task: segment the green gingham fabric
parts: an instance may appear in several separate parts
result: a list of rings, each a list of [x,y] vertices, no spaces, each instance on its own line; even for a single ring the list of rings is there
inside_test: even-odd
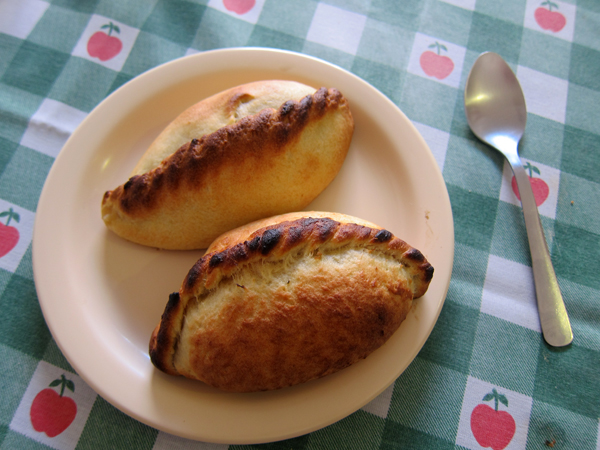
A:
[[[0,0],[0,369],[0,449],[260,449],[559,449],[600,450],[600,2],[596,0],[207,0],[203,1],[167,0]],[[447,298],[436,326],[421,352],[395,383],[365,407],[329,427],[287,441],[251,446],[238,446],[188,441],[145,426],[110,405],[79,379],[54,342],[41,312],[32,275],[31,240],[38,198],[54,160],[70,134],[98,103],[120,86],[149,69],[187,54],[220,48],[245,46],[275,47],[312,55],[346,68],[383,92],[412,120],[429,145],[443,173],[454,213],[456,246],[454,268]],[[525,230],[519,202],[513,190],[510,169],[499,154],[477,141],[467,125],[463,107],[463,89],[470,67],[482,51],[496,51],[508,61],[521,82],[528,105],[528,123],[520,154],[531,170],[546,235],[575,336],[573,344],[560,350],[545,345],[540,333]],[[77,415],[66,430],[53,437],[32,428],[32,404],[44,388],[60,392],[77,405]],[[118,38],[121,48],[109,53]]]

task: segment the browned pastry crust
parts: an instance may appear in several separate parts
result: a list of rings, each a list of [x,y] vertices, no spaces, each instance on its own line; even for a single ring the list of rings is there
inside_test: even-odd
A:
[[[312,95],[308,95],[299,101],[287,101],[278,109],[268,108],[185,144],[150,171],[130,178],[125,184],[105,193],[102,202],[102,216],[107,227],[126,239],[145,245],[169,249],[190,249],[205,248],[218,236],[226,231],[260,218],[303,209],[334,179],[343,163],[351,141],[354,124],[347,101],[340,92],[333,88],[321,88]],[[234,97],[238,100],[244,96],[236,90]]]
[[[179,292],[171,294],[159,324],[151,336],[149,351],[152,363],[166,373],[196,379],[226,391],[247,392],[277,389],[298,384],[336,372],[366,357],[386,342],[406,317],[414,299],[425,294],[433,275],[433,268],[420,252],[385,229],[363,225],[364,221],[341,215],[317,213],[308,217],[298,214],[282,215],[265,228],[258,222],[234,231],[224,238],[230,244],[223,248],[218,242],[190,270]]]

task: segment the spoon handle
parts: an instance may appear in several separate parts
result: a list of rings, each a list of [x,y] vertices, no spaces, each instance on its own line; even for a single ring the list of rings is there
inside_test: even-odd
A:
[[[549,345],[556,347],[566,346],[572,342],[573,335],[569,319],[555,274],[536,203],[529,179],[518,155],[511,157],[507,156],[514,173],[520,195],[530,249],[537,300],[541,326],[544,338]]]

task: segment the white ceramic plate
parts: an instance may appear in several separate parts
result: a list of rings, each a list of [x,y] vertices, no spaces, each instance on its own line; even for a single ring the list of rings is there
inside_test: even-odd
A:
[[[365,405],[397,379],[415,357],[432,330],[445,299],[452,268],[454,248],[453,222],[449,199],[442,176],[427,145],[405,115],[381,93],[355,75],[323,61],[300,54],[268,49],[242,48],[206,52],[175,60],[141,75],[114,92],[87,116],[65,145],[51,169],[39,202],[34,233],[33,262],[36,286],[45,318],[58,345],[75,370],[98,394],[129,415],[153,427],[186,438],[220,443],[239,444],[260,443],[295,437],[334,423]],[[160,251],[128,243],[105,229],[100,214],[100,204],[103,193],[125,182],[132,167],[159,131],[186,107],[216,92],[249,81],[278,78],[295,80],[315,86],[337,87],[349,100],[357,127],[347,159],[336,180],[306,209],[343,212],[375,222],[421,250],[436,269],[428,293],[418,300],[406,321],[387,343],[368,358],[336,374],[292,388],[256,394],[225,394],[201,383],[166,375],[154,369],[147,354],[149,337],[161,315],[170,292],[177,291],[186,273],[203,252]]]

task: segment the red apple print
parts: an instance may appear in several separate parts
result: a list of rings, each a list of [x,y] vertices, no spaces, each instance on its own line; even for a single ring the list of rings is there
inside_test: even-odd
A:
[[[454,70],[454,62],[448,57],[440,54],[441,50],[447,51],[447,49],[444,45],[440,44],[436,41],[435,43],[428,46],[428,48],[436,48],[436,52],[430,51],[426,51],[420,55],[420,65],[424,72],[429,76],[435,77],[441,80],[447,77]]]
[[[14,227],[8,224],[13,220],[19,223],[20,217],[18,213],[14,212],[12,208],[8,208],[10,210],[0,213],[0,217],[7,217],[6,224],[0,223],[0,257],[2,257],[11,251],[15,247],[18,242],[20,236],[18,230]]]
[[[252,9],[255,5],[255,0],[223,0],[223,4],[227,10],[237,13],[238,15],[242,15],[246,13]]]
[[[549,194],[549,187],[543,179],[539,178],[533,178],[533,171],[540,176],[540,170],[536,167],[527,162],[524,166],[525,170],[529,171],[529,180],[531,185],[535,200],[537,206],[539,207],[548,198]],[[520,201],[520,193],[519,193],[515,177],[513,176],[511,183],[512,189],[516,196]]]
[[[61,386],[60,395],[53,389],[47,388],[39,392],[34,399],[30,411],[31,422],[34,429],[39,432],[44,432],[49,437],[54,437],[62,433],[74,421],[77,411],[77,406],[73,399],[63,396],[66,387],[74,393],[74,385],[73,381],[66,379],[64,375],[60,375],[62,377],[51,382],[49,386],[52,387]]]
[[[491,393],[486,394],[483,398],[483,401],[489,401],[493,399],[495,403],[495,409],[485,404],[480,404],[475,407],[471,414],[471,429],[475,438],[480,445],[485,448],[489,447],[493,450],[502,450],[507,447],[514,435],[516,430],[516,425],[512,416],[507,411],[498,411],[498,403],[500,402],[508,407],[508,399],[503,395],[498,393],[494,388]]]
[[[87,44],[87,51],[90,56],[99,58],[102,61],[106,61],[116,56],[122,50],[122,43],[120,39],[111,35],[113,32],[120,33],[120,28],[111,22],[102,26],[101,29],[108,29],[108,33],[98,31],[91,36]]]
[[[556,33],[563,29],[566,24],[566,19],[564,15],[557,11],[552,11],[552,7],[558,9],[558,5],[549,0],[542,2],[540,7],[535,10],[534,15],[536,21],[541,28],[545,30],[549,30]],[[547,5],[547,9],[543,7]]]

